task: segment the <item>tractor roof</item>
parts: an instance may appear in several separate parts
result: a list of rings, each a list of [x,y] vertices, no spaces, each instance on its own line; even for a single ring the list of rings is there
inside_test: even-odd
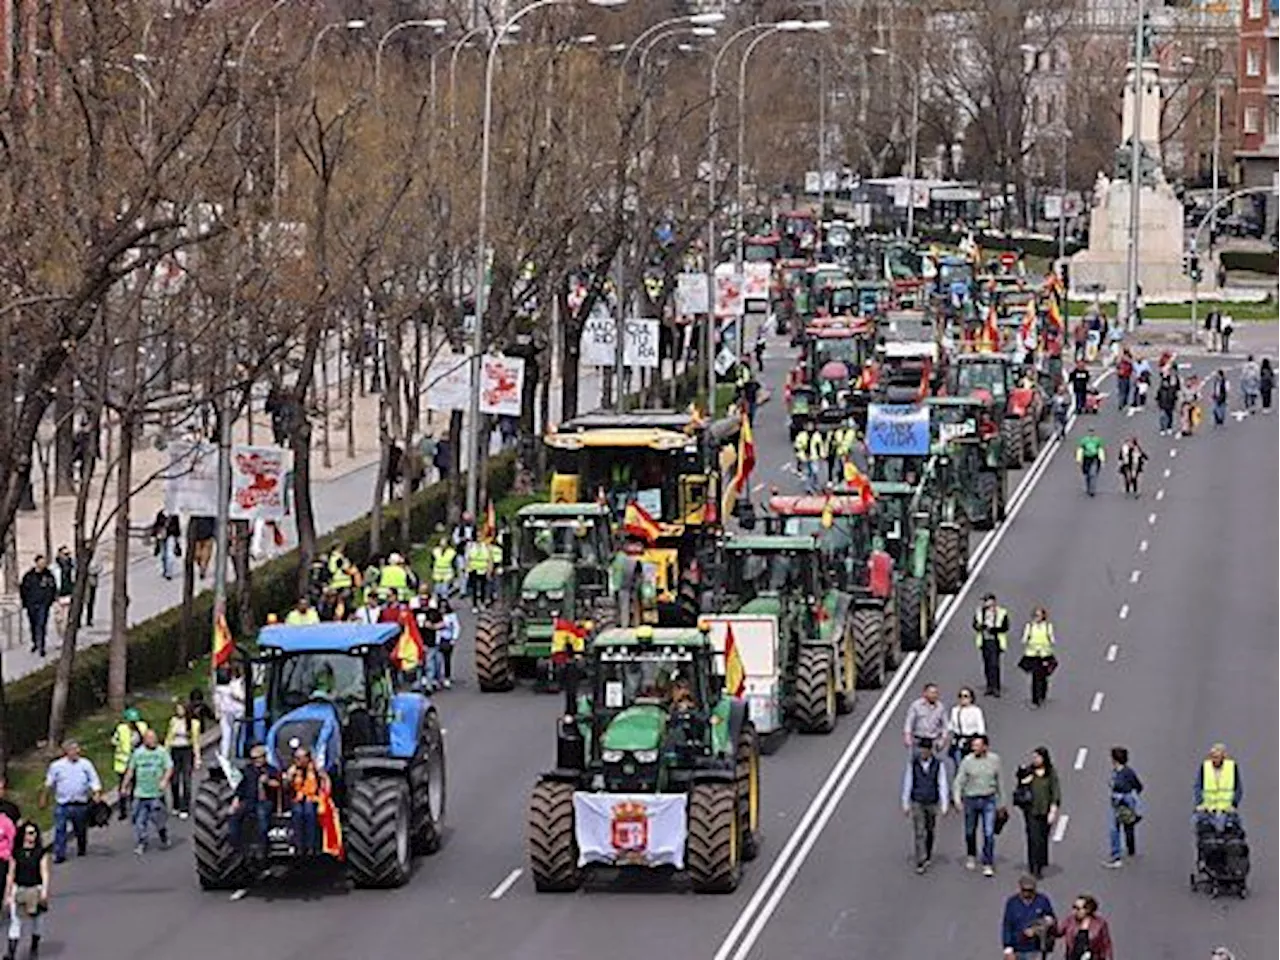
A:
[[[769,499],[769,511],[782,516],[821,516],[829,507],[834,515],[859,515],[867,512],[867,507],[861,496],[849,494],[828,496],[820,495],[774,496]]]
[[[837,323],[828,318],[827,320],[811,323],[805,328],[805,335],[810,338],[817,339],[848,339],[867,335],[871,330],[871,324],[864,320],[856,319],[851,322],[843,320]]]
[[[747,535],[729,538],[724,541],[723,546],[726,551],[759,553],[776,552],[812,552],[818,548],[812,537],[797,535]]]
[[[595,411],[578,416],[561,424],[558,429],[558,433],[616,428],[656,428],[675,431],[681,431],[699,425],[702,421],[688,412],[669,409],[653,409],[622,413],[607,411]]]
[[[259,648],[284,654],[307,653],[350,653],[360,648],[382,645],[399,636],[402,628],[396,623],[359,624],[342,622],[301,625],[273,625],[263,628],[258,637]]]
[[[925,403],[930,406],[940,408],[973,408],[989,406],[989,402],[982,398],[970,395],[966,396],[947,395],[943,396],[930,396],[925,398]]]
[[[666,646],[704,646],[708,644],[708,636],[696,628],[644,627],[635,628],[609,628],[598,633],[590,641],[591,646],[595,648],[619,647]]]
[[[605,505],[589,502],[581,503],[535,503],[522,506],[517,512],[517,518],[607,518],[611,516],[609,508]]]
[[[565,450],[576,450],[586,448],[641,448],[666,451],[682,450],[696,441],[694,437],[680,430],[636,426],[632,427],[604,427],[585,429],[579,432],[557,432],[548,434],[543,438],[548,447]]]
[[[1008,365],[1013,363],[1013,358],[1006,354],[997,352],[986,351],[960,354],[954,358],[954,362],[961,364],[993,364]]]

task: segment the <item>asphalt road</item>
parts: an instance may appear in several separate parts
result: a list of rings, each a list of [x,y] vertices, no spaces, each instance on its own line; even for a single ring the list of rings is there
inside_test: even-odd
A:
[[[936,868],[924,878],[910,872],[908,827],[897,808],[901,714],[924,678],[936,679],[948,693],[981,677],[966,622],[976,595],[993,588],[1021,621],[1032,603],[1047,603],[1058,626],[1063,662],[1045,711],[1033,714],[1014,695],[986,707],[998,749],[1010,765],[1035,744],[1049,744],[1062,770],[1067,826],[1044,886],[1063,905],[1081,888],[1097,893],[1125,955],[1203,957],[1220,941],[1254,957],[1275,946],[1269,904],[1275,895],[1275,757],[1267,732],[1275,727],[1276,430],[1266,419],[1231,424],[1222,435],[1158,441],[1151,416],[1124,421],[1108,410],[1095,424],[1105,436],[1141,429],[1153,455],[1149,491],[1139,503],[1122,499],[1111,471],[1097,500],[1085,500],[1073,463],[1059,453],[1009,525],[981,549],[990,555],[955,617],[923,656],[911,655],[883,695],[864,691],[854,712],[828,737],[792,737],[764,764],[764,847],[736,895],[706,898],[651,878],[599,882],[571,896],[536,895],[522,869],[525,797],[538,771],[552,762],[557,700],[525,690],[482,697],[468,683],[440,697],[449,759],[449,828],[442,851],[419,862],[412,884],[396,892],[352,891],[325,878],[268,885],[235,897],[198,891],[185,823],[175,826],[175,848],[134,859],[125,830],[94,835],[90,857],[58,869],[46,956],[208,960],[251,955],[293,960],[400,955],[575,960],[673,955],[695,958],[819,958],[995,955],[1001,904],[1016,876],[1023,849],[1018,816],[1001,841],[996,881],[963,871],[961,833],[954,818],[943,826]],[[1190,786],[1202,751],[1215,739],[1226,739],[1243,765],[1257,894],[1246,903],[1215,903],[1186,890],[1191,861]],[[1104,871],[1106,751],[1125,742],[1148,787],[1149,814],[1139,829],[1140,858],[1121,872]],[[766,377],[776,399],[763,408],[757,428],[759,483],[795,488],[780,400],[786,360],[776,340]],[[1082,771],[1072,770],[1079,748],[1088,749]],[[1021,676],[1008,676],[1010,694],[1021,687]]]

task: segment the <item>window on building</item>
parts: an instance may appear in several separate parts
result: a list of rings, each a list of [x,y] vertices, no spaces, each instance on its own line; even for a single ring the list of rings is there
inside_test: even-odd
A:
[[[1250,48],[1246,50],[1246,75],[1252,77],[1260,76],[1261,72],[1261,58],[1257,49]]]
[[[1248,0],[1247,11],[1248,18],[1253,19],[1258,19],[1262,17],[1263,11],[1263,4],[1262,0]]]
[[[1260,109],[1256,106],[1248,106],[1244,108],[1243,117],[1243,129],[1245,134],[1256,134],[1260,132]]]

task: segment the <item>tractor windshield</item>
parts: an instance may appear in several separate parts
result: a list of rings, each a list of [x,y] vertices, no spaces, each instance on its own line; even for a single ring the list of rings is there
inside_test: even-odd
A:
[[[939,281],[944,286],[948,286],[952,283],[971,283],[974,277],[974,271],[972,263],[966,261],[962,262],[952,262],[944,261],[939,268]]]
[[[836,315],[856,312],[858,301],[857,290],[851,286],[842,286],[834,287],[828,286],[821,289],[818,299],[818,305],[820,309],[825,309],[831,314]]]
[[[1007,368],[1002,362],[964,362],[957,365],[957,392],[960,396],[971,394],[977,390],[987,390],[993,398],[1000,399],[1004,397],[1006,392],[1005,376]]]
[[[638,704],[667,705],[674,685],[681,681],[691,686],[695,696],[704,702],[706,693],[696,670],[692,651],[669,648],[646,650],[622,648],[602,651],[599,658],[598,676],[599,702],[607,711],[619,711]]]
[[[744,550],[726,551],[726,590],[744,603],[760,595],[787,592],[812,592],[812,585],[807,581],[813,565],[805,563],[802,555],[794,552],[772,551],[757,553]]]
[[[838,338],[815,338],[810,341],[814,366],[818,368],[830,361],[838,361],[846,363],[855,374],[861,367],[864,359],[864,342],[862,338],[853,336]]]
[[[754,263],[771,263],[778,259],[778,247],[774,242],[750,241],[744,245],[743,256],[745,262]]]
[[[595,566],[607,562],[608,557],[600,556],[600,537],[595,522],[580,518],[532,518],[524,520],[520,528],[517,555],[519,566],[524,570],[546,559],[560,558],[587,566]]]
[[[325,700],[336,704],[348,711],[354,707],[367,705],[365,662],[363,655],[329,652],[291,654],[274,662],[268,689],[268,717],[274,720],[312,700]]]

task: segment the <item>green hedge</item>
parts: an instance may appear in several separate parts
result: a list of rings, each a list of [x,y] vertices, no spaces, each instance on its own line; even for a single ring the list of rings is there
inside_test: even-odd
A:
[[[1223,265],[1227,270],[1238,270],[1264,274],[1276,275],[1278,271],[1278,257],[1276,252],[1272,251],[1250,250],[1227,250],[1222,252],[1220,258]]]
[[[187,669],[187,663],[179,661],[176,639],[182,631],[182,610],[174,607],[140,623],[128,631],[128,682],[132,690],[165,680]],[[8,747],[11,756],[34,747],[46,736],[56,665],[51,664],[6,686]],[[262,623],[268,613],[285,611],[296,601],[298,557],[296,549],[253,569],[251,602],[255,622]],[[78,651],[68,693],[67,725],[105,705],[107,685],[107,644],[101,644]],[[425,541],[446,516],[449,485],[439,482],[416,493],[411,500],[410,539],[416,542]],[[324,536],[320,548],[341,541],[348,556],[361,567],[368,561],[371,518],[368,514]],[[187,637],[187,652],[192,659],[208,653],[211,646],[212,592],[204,591],[193,600],[192,632]],[[514,455],[508,452],[491,459],[487,465],[489,493],[496,499],[508,493],[514,478]],[[399,503],[384,508],[383,542],[408,553],[409,544],[398,544]],[[233,597],[227,604],[233,632],[244,633],[234,619],[238,606]]]

